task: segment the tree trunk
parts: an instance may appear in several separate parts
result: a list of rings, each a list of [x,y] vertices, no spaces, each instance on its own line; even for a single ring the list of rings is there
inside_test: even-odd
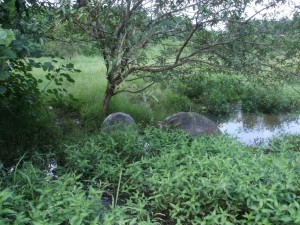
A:
[[[108,84],[105,92],[104,98],[102,102],[102,112],[104,116],[106,116],[108,112],[108,108],[112,97],[114,94],[114,88],[111,87],[114,85]]]

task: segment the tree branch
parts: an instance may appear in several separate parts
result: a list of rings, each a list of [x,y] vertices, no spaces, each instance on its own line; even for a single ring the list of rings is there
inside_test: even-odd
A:
[[[155,84],[155,82],[153,82],[143,88],[139,90],[135,91],[133,91],[125,89],[115,92],[114,96],[115,95],[116,95],[123,92],[133,93],[131,94],[139,93],[145,90]]]

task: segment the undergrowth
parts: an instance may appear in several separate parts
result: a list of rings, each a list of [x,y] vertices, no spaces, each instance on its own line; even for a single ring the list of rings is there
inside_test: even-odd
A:
[[[299,150],[292,152],[282,147],[280,151],[272,154],[266,154],[262,149],[258,149],[254,152],[233,140],[223,137],[203,137],[193,141],[190,145],[183,145],[175,150],[166,151],[156,157],[144,159],[129,166],[125,173],[124,184],[122,190],[130,196],[130,201],[137,203],[143,200],[145,209],[163,224],[296,224],[300,223],[299,202]]]
[[[58,165],[54,177],[47,168],[45,162],[41,162],[42,155],[35,156],[31,162],[22,160],[13,168],[7,169],[0,165],[0,224],[170,224],[300,224],[299,188],[300,184],[299,142],[296,136],[273,142],[268,151],[261,148],[246,147],[235,140],[225,136],[213,137],[205,136],[193,139],[183,132],[164,132],[153,127],[148,127],[138,135],[124,131],[109,135],[103,134],[93,136],[83,142],[62,146],[61,160],[57,159]],[[59,157],[54,154],[48,157]]]
[[[273,141],[268,149],[246,147],[236,141],[225,136],[192,138],[181,132],[164,132],[153,127],[140,128],[139,132],[123,131],[107,134],[100,131],[101,122],[103,118],[100,114],[102,95],[105,83],[104,68],[90,68],[83,62],[83,75],[78,74],[73,77],[76,82],[66,88],[77,98],[77,102],[53,102],[49,107],[50,118],[36,117],[34,121],[8,119],[1,121],[0,154],[0,224],[7,224],[243,224],[300,224],[299,175],[300,168],[299,157],[299,136],[284,137]],[[238,77],[216,76],[198,77],[190,83],[180,82],[161,90],[158,85],[146,94],[116,96],[112,101],[110,112],[122,111],[131,114],[143,127],[178,111],[194,111],[202,113],[223,115],[231,111],[234,104],[239,101],[244,111],[280,112],[299,109],[299,101],[289,89],[280,90],[259,86],[255,87]],[[49,163],[38,161],[49,157],[49,151],[52,159],[59,165],[54,174],[49,173]],[[90,61],[102,65],[102,60],[96,57]],[[25,155],[16,166],[16,158]],[[89,58],[84,58],[85,63]]]
[[[280,113],[293,112],[300,109],[300,102],[298,97],[299,93],[295,92],[292,84],[278,85],[271,80],[260,83],[256,81],[251,81],[240,75],[214,74],[203,73],[196,76],[188,76],[175,79],[170,85],[173,91],[187,97],[203,108],[203,113],[218,116],[226,115],[230,114],[237,103],[241,103],[241,107],[244,112]]]

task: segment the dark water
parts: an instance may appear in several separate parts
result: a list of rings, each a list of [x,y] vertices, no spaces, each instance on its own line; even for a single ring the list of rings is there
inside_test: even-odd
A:
[[[222,132],[223,132],[238,138],[239,140],[248,145],[258,145],[260,144],[267,145],[269,140],[280,135],[287,134],[300,134],[300,115],[286,114],[282,115],[264,114],[256,114],[244,113],[243,114],[241,110],[237,110],[235,114],[225,121],[219,123],[218,125]]]

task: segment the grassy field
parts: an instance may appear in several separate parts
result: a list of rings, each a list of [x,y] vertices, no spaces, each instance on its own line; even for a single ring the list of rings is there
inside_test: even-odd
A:
[[[81,70],[81,72],[72,74],[72,77],[75,81],[75,83],[64,82],[64,88],[77,99],[70,107],[77,111],[83,120],[91,120],[95,119],[99,121],[102,119],[101,114],[101,104],[106,86],[107,81],[105,75],[106,69],[103,62],[103,59],[99,57],[93,57],[77,56],[70,60],[59,60],[59,63],[65,64],[72,63],[74,64],[76,68]],[[192,107],[193,103],[186,97],[175,93],[170,89],[162,90],[159,83],[157,85],[148,90],[143,93],[137,94],[122,94],[113,97],[109,111],[110,112],[116,112],[121,111],[130,114],[135,118],[137,122],[150,124],[163,119],[167,116],[178,111],[189,111]],[[39,69],[34,72],[35,76],[43,80],[43,70]],[[40,86],[42,89],[47,83],[46,79]],[[49,60],[49,59],[43,57],[42,62]],[[49,89],[55,85],[49,85]]]

